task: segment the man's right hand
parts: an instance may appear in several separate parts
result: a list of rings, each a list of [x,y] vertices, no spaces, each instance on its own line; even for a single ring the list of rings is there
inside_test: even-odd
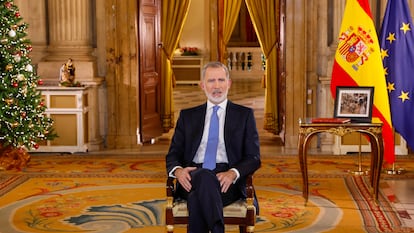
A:
[[[190,172],[195,170],[198,168],[196,167],[186,167],[184,168],[178,168],[174,171],[174,175],[183,188],[189,193],[192,187],[191,182],[191,177]]]

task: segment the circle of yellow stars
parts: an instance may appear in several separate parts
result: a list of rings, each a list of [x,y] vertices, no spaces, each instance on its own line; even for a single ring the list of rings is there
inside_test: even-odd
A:
[[[401,91],[400,95],[397,97],[403,102],[410,99],[409,96],[409,92],[407,92]],[[404,32],[405,35],[408,31],[411,31],[410,24],[408,23],[402,23],[400,30]],[[395,37],[395,33],[391,33],[391,32],[387,35],[389,36],[385,39],[391,44],[398,38]],[[393,91],[395,91],[395,84],[390,82],[388,82],[387,85],[387,89],[389,93]],[[388,52],[388,50],[385,50],[381,49],[381,56],[383,60],[385,57],[389,57]],[[384,71],[386,76],[388,75],[387,67],[384,67]]]

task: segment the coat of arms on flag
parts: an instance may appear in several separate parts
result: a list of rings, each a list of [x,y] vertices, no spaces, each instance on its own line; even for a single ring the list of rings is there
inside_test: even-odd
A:
[[[369,33],[360,27],[356,30],[351,26],[344,32],[342,32],[339,38],[339,43],[338,49],[340,54],[342,58],[352,65],[352,68],[357,71],[359,67],[363,65],[365,61],[369,58],[370,54],[375,51],[374,46],[374,42]]]

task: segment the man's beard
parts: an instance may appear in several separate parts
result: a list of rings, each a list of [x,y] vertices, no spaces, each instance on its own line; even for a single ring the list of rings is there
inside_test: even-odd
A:
[[[207,97],[211,102],[216,103],[220,103],[224,101],[227,97],[228,93],[228,89],[227,89],[220,93],[222,94],[216,97],[215,98],[214,94],[221,91],[218,91],[220,90],[214,91],[212,93],[208,93],[205,89],[205,93]]]

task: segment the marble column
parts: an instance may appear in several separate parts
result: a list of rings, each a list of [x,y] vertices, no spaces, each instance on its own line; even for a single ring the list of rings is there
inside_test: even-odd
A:
[[[47,2],[49,23],[49,46],[48,50],[49,54],[45,59],[47,61],[58,61],[65,60],[70,57],[77,61],[90,61],[94,60],[92,53],[93,49],[92,46],[93,36],[92,17],[91,0],[50,0]]]

